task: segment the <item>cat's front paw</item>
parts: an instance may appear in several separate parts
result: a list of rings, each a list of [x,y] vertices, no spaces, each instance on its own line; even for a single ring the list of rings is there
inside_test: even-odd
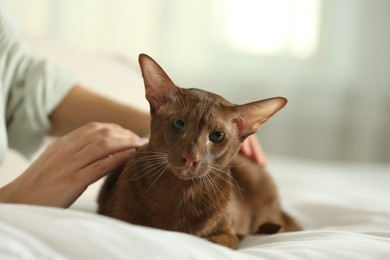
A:
[[[221,234],[213,235],[212,236],[205,238],[208,240],[214,243],[222,245],[233,249],[237,249],[239,242],[237,235],[230,233],[219,233]]]

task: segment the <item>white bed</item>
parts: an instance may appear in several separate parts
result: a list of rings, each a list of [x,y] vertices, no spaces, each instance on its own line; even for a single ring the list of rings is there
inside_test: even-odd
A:
[[[298,219],[305,227],[304,231],[266,236],[251,236],[243,240],[238,250],[234,251],[185,234],[156,230],[132,225],[95,214],[95,194],[99,184],[93,185],[73,207],[69,210],[31,206],[5,204],[0,206],[0,259],[158,259],[378,259],[390,259],[390,181],[389,166],[325,163],[316,163],[305,160],[271,157],[270,168],[278,184],[286,209]]]
[[[92,185],[82,197],[68,210],[33,206],[4,204],[0,205],[0,259],[181,259],[352,259],[390,259],[390,164],[374,164],[323,162],[284,157],[270,157],[269,169],[277,182],[285,208],[305,227],[304,231],[266,236],[253,236],[245,238],[236,252],[189,235],[136,226],[98,215],[93,212],[96,208],[95,196],[101,182]],[[128,96],[122,92],[131,93],[131,100],[137,100],[139,106],[145,108],[142,91],[135,92],[129,86],[143,87],[137,72],[111,60],[98,58],[60,47],[54,47],[45,42],[28,39],[29,48],[38,55],[49,56],[62,65],[76,71],[83,76],[83,80],[101,92],[124,101]],[[27,164],[12,152],[7,159],[7,163],[0,168],[0,185],[14,178],[11,172],[20,172]]]

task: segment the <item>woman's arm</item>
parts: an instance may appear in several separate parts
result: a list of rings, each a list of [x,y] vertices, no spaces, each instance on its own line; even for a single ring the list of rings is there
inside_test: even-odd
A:
[[[49,134],[55,136],[61,136],[75,129],[92,121],[114,123],[132,131],[140,136],[146,136],[149,132],[150,117],[148,113],[144,112],[128,105],[119,103],[88,90],[80,85],[75,85],[69,92],[55,110],[51,113],[50,118],[52,126]]]
[[[34,204],[61,207],[69,207],[84,191],[88,186],[121,165],[132,156],[136,148],[145,144],[148,140],[139,138],[139,135],[146,135],[149,131],[149,115],[130,106],[124,105],[94,93],[80,86],[74,86],[50,115],[51,127],[49,134],[56,136],[63,136],[47,147],[39,157],[16,179],[7,185],[0,188],[0,202],[11,203]]]

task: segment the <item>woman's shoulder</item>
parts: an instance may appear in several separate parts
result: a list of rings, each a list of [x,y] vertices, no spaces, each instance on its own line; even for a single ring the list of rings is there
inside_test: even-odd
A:
[[[9,9],[5,4],[3,0],[0,0],[0,54],[4,53],[9,47],[10,46],[17,41],[18,37],[18,24],[16,19],[13,15]]]

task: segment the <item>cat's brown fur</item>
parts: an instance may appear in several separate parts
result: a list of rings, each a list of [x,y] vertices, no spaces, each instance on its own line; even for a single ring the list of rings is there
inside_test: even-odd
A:
[[[138,150],[134,157],[123,167],[107,177],[98,198],[99,213],[132,223],[146,226],[189,233],[232,248],[236,248],[241,237],[252,234],[299,230],[299,225],[290,217],[282,211],[276,188],[270,176],[260,167],[247,158],[237,154],[243,140],[254,132],[271,116],[284,106],[287,101],[283,98],[276,98],[259,101],[243,105],[234,105],[218,95],[198,89],[185,89],[176,87],[159,65],[148,56],[141,54],[139,58],[143,77],[145,82],[146,96],[151,106],[151,134],[149,143]],[[221,133],[225,134],[221,141]]]

